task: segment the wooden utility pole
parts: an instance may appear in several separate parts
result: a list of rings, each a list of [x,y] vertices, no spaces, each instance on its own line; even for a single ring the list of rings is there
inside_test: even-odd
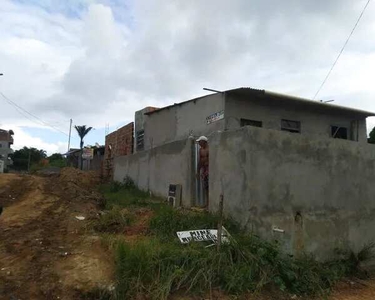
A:
[[[223,214],[223,202],[224,198],[223,194],[220,194],[219,211],[218,229],[217,232],[217,250],[219,253],[220,249],[222,240],[222,232]]]
[[[68,143],[68,147],[67,152],[69,152],[70,148],[71,133],[72,123],[72,119],[70,119],[70,125],[69,134]]]

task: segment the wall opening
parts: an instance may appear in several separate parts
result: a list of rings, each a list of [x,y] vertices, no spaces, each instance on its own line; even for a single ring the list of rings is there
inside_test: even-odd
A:
[[[344,127],[335,126],[331,126],[331,135],[333,138],[344,139],[348,139],[348,129]]]
[[[290,120],[282,119],[281,122],[281,129],[282,131],[286,131],[294,133],[300,133],[301,131],[301,122],[299,121]]]
[[[241,127],[248,126],[258,127],[262,127],[262,121],[251,120],[247,119],[240,119],[240,125]]]
[[[136,149],[137,151],[141,151],[144,150],[144,130],[140,130],[136,132]]]

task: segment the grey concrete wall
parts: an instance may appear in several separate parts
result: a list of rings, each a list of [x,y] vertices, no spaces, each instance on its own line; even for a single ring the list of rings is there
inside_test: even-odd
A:
[[[367,143],[366,119],[362,117],[359,118],[352,115],[337,112],[329,109],[330,104],[321,108],[309,108],[302,104],[298,105],[293,105],[284,101],[272,98],[243,97],[235,96],[227,96],[225,105],[226,129],[235,129],[240,127],[240,118],[255,120],[263,122],[263,128],[280,130],[281,126],[281,119],[295,120],[301,122],[301,134],[311,135],[317,135],[321,137],[331,137],[331,125],[335,126],[346,127],[348,130],[348,136],[362,143]],[[358,131],[356,122],[352,123],[353,120],[358,121]]]
[[[297,254],[303,251],[315,253],[319,259],[329,257],[335,247],[358,250],[367,242],[375,240],[375,186],[373,182],[375,175],[375,147],[351,141],[326,138],[319,138],[247,126],[241,129],[215,134],[210,141],[210,201],[209,210],[217,211],[220,192],[224,192],[224,210],[227,215],[231,216],[246,228],[267,238],[280,240],[287,251]],[[285,230],[285,234],[272,231],[274,227]]]
[[[192,162],[193,148],[193,140],[187,139],[170,143],[148,150],[125,156],[121,156],[114,159],[114,180],[122,182],[125,176],[130,176],[135,182],[138,187],[144,190],[150,191],[154,194],[161,197],[166,197],[168,192],[169,184],[182,184],[182,198],[183,206],[189,207],[194,196],[193,194],[194,174]]]
[[[7,167],[9,163],[9,160],[7,159],[9,155],[9,154],[13,153],[13,148],[12,150],[9,146],[9,141],[0,141],[0,159],[4,161],[4,167]]]
[[[217,112],[224,110],[224,96],[219,93],[217,94],[209,95],[192,101],[165,109],[145,117],[144,121],[145,139],[145,150],[173,141],[188,138],[191,133],[196,136],[203,135],[207,135],[213,132],[224,129],[224,120],[218,121],[207,125],[206,119],[208,116]]]

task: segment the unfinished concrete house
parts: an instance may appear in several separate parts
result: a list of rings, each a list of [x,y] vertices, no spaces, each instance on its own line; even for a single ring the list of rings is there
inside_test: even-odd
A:
[[[126,176],[132,177],[140,188],[150,191],[160,196],[166,196],[170,183],[181,186],[181,206],[207,206],[210,211],[217,212],[220,193],[224,193],[224,213],[233,218],[248,230],[267,238],[278,239],[290,253],[311,252],[325,258],[337,247],[349,247],[356,250],[375,238],[375,233],[369,229],[375,227],[375,186],[371,184],[375,174],[375,148],[367,143],[366,118],[375,114],[370,112],[251,88],[239,88],[205,96],[158,109],[144,112],[142,120],[142,147],[136,148],[134,154],[114,158],[114,179],[120,181]],[[198,149],[194,141],[199,135],[206,135],[209,140],[209,200],[202,198],[201,183],[196,178]]]

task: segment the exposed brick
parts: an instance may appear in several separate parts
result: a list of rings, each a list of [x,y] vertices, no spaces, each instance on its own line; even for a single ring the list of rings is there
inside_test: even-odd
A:
[[[128,155],[133,153],[134,145],[133,147],[134,141],[134,123],[132,122],[128,124],[111,133],[106,136],[105,143],[104,165],[103,170],[103,176],[111,178],[113,177],[113,159],[118,156]],[[109,145],[111,145],[113,149],[109,150]]]

